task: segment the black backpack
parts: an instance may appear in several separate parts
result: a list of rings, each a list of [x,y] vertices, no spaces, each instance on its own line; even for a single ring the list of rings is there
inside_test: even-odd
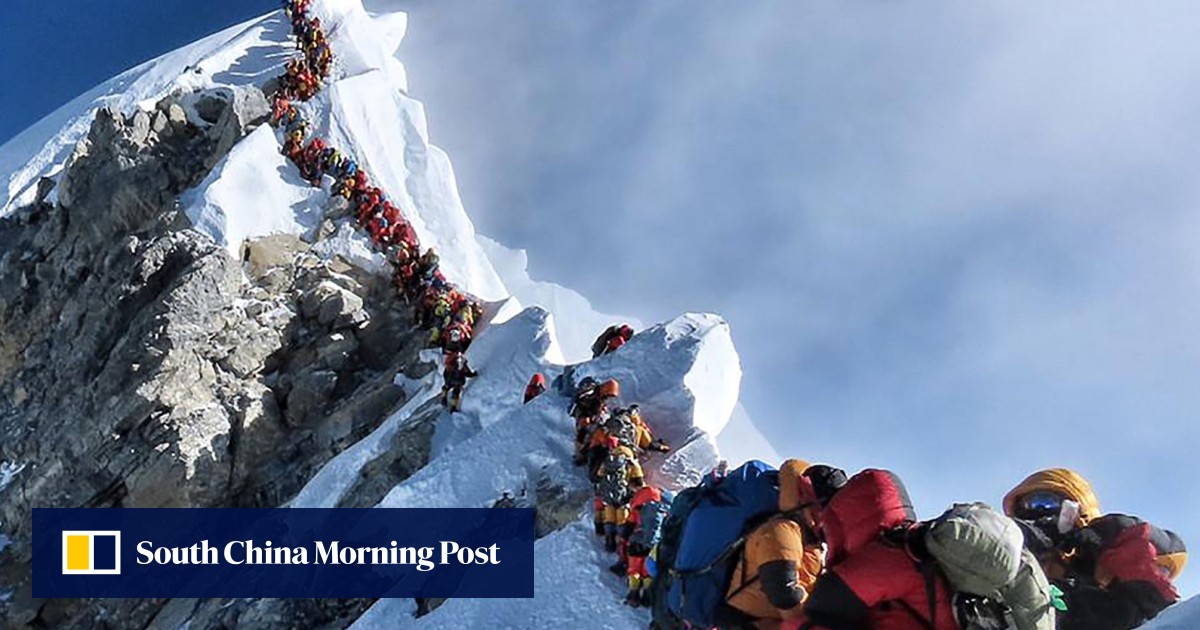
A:
[[[607,505],[620,506],[627,504],[631,498],[632,494],[629,484],[628,470],[632,463],[631,459],[623,453],[614,450],[609,452],[603,464],[604,473],[599,482],[600,496]]]

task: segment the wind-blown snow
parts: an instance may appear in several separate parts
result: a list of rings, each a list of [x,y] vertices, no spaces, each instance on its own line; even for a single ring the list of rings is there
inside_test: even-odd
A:
[[[538,305],[553,313],[556,319],[556,332],[561,343],[566,360],[570,362],[581,362],[591,358],[591,345],[600,332],[614,323],[625,322],[639,330],[644,327],[640,321],[628,316],[602,314],[594,310],[586,297],[571,289],[552,283],[533,280],[529,275],[527,253],[523,250],[511,249],[481,234],[478,239],[484,251],[506,286],[511,295],[527,305]]]

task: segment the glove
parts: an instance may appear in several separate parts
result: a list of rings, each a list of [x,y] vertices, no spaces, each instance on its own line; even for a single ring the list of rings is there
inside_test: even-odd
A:
[[[671,452],[671,448],[663,439],[659,438],[649,445],[649,450],[665,453]]]
[[[1056,584],[1051,584],[1049,593],[1051,605],[1059,612],[1068,612],[1068,606],[1064,598],[1065,592]]]

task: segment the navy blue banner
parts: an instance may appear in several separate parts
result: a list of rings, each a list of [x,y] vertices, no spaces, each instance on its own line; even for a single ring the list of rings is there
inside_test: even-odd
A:
[[[121,509],[33,509],[33,597],[238,598],[383,597],[533,598],[534,509]]]

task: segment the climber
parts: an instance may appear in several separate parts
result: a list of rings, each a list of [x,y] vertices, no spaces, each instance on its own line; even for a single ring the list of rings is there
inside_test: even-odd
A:
[[[466,352],[472,340],[472,329],[464,323],[460,322],[452,322],[442,331],[441,340],[443,349],[448,352]]]
[[[370,239],[377,244],[386,246],[389,239],[390,229],[389,231],[390,224],[383,211],[391,204],[385,200],[380,206],[381,210],[374,213],[368,222],[367,229]]]
[[[534,399],[543,393],[547,389],[545,376],[540,373],[535,373],[531,378],[525,390],[523,404],[527,404]]]
[[[1099,502],[1088,481],[1076,472],[1061,468],[1038,471],[1026,478],[1003,498],[1004,512],[1021,524],[1027,548],[1037,557],[1051,582],[1060,592],[1058,626],[1060,630],[1100,630],[1133,628],[1141,625],[1178,600],[1179,594],[1173,582],[1186,564],[1186,547],[1177,535],[1135,517],[1122,514],[1102,515]]]
[[[779,468],[778,513],[753,529],[745,538],[725,596],[726,608],[720,609],[718,616],[724,626],[773,627],[783,620],[799,617],[802,606],[823,568],[823,550],[819,522],[821,510],[847,482],[845,473],[840,469],[825,465],[810,465],[800,460],[788,459]]]
[[[633,335],[633,329],[627,324],[609,326],[596,340],[592,345],[593,359],[615,351],[631,339]]]
[[[463,325],[469,330],[473,330],[475,322],[476,312],[469,302],[464,296],[460,302],[455,304],[451,323]]]
[[[421,328],[425,328],[433,324],[433,312],[438,299],[441,294],[435,287],[430,286],[423,289],[417,308],[415,309],[416,325]],[[420,289],[420,283],[416,283],[413,287]]]
[[[646,561],[659,540],[663,524],[669,514],[673,495],[661,487],[645,486],[635,492],[629,504],[630,513],[623,537],[627,540],[625,547],[625,554],[627,586],[626,605],[635,606],[650,606],[650,590],[652,578]]]
[[[818,517],[817,524],[827,543],[826,571],[815,581],[800,616],[786,619],[781,626],[784,630],[839,628],[958,630],[950,588],[945,578],[930,561],[921,536],[909,536],[917,522],[907,491],[897,476],[887,470],[867,469],[853,476],[829,501]]]
[[[438,271],[440,259],[435,249],[429,248],[419,261],[418,272],[423,282],[431,282]]]
[[[443,383],[441,401],[452,413],[461,409],[461,402],[462,394],[468,378],[477,377],[478,373],[470,368],[465,354],[457,352],[445,353],[444,360]]]
[[[289,160],[298,165],[301,159],[303,151],[304,133],[302,129],[296,128],[289,132],[283,147],[282,152]]]
[[[590,437],[592,425],[597,423],[599,419],[607,415],[608,406],[620,396],[620,383],[613,378],[600,383],[594,382],[587,386],[582,386],[577,393],[571,411],[570,415],[576,419],[576,433],[574,463],[582,466],[587,460],[585,451]]]
[[[586,438],[584,456],[587,463],[587,470],[592,471],[592,480],[594,484],[598,479],[599,471],[599,465],[605,458],[609,449],[608,445],[610,436],[618,439],[619,443],[637,453],[639,441],[644,435],[635,424],[627,409],[616,409],[612,411],[596,416],[595,420],[587,428],[588,433]]]
[[[642,450],[666,453],[670,452],[670,446],[661,438],[655,439],[651,429],[642,416],[639,404],[635,403],[630,405],[626,411],[636,427],[638,434],[637,444],[638,448]]]
[[[413,251],[419,251],[418,239],[415,230],[411,224],[400,216],[397,221],[395,238],[395,242],[404,244]]]
[[[618,552],[618,536],[629,516],[629,503],[633,494],[644,485],[644,474],[635,454],[628,446],[624,445],[615,437],[609,437],[607,444],[607,455],[598,470],[597,494],[604,506],[603,515],[605,542],[605,549],[610,552]]]
[[[308,181],[314,186],[320,186],[322,175],[319,168],[319,159],[321,154],[326,148],[324,140],[318,137],[312,139],[305,148],[300,161],[298,165],[300,169],[302,177]]]
[[[282,97],[275,97],[271,119],[272,125],[286,124],[291,113],[296,111],[287,99]]]

